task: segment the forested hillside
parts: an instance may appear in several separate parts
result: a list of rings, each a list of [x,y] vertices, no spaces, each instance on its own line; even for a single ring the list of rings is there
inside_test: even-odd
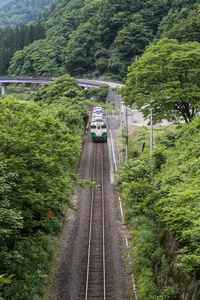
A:
[[[24,25],[32,21],[37,19],[40,14],[50,8],[51,4],[55,1],[53,0],[5,0],[0,2],[1,9],[0,14],[0,28],[4,28],[7,26],[14,27],[18,25]]]
[[[0,49],[0,65],[1,75],[5,75],[9,73],[7,71],[12,57],[17,50],[20,50],[29,45],[34,41],[39,39],[40,40],[45,38],[46,36],[44,28],[39,21],[37,24],[33,25],[23,25],[19,27],[18,26],[14,28],[8,27],[4,30],[0,29],[1,44]]]
[[[31,74],[42,75],[60,75],[68,73],[74,76],[80,76],[97,77],[106,74],[107,78],[111,78],[119,80],[125,80],[128,66],[144,52],[145,47],[161,38],[161,36],[166,34],[177,35],[177,27],[180,32],[187,25],[187,34],[185,34],[184,41],[193,40],[198,40],[198,34],[199,14],[198,10],[199,0],[186,1],[168,0],[159,0],[149,1],[145,0],[131,1],[108,0],[104,1],[100,0],[89,1],[77,0],[63,0],[52,6],[51,10],[43,14],[39,21],[44,26],[46,33],[46,39],[31,43],[22,50],[16,52],[11,61],[9,71],[9,75],[27,75]],[[195,23],[197,30],[196,34],[193,33],[193,23]],[[6,73],[0,69],[0,70],[1,75]],[[188,19],[191,21],[188,25]]]

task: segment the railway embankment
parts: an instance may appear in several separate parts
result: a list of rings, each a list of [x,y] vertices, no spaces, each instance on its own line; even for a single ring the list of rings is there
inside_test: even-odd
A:
[[[161,244],[166,256],[170,269],[174,283],[178,284],[179,290],[179,297],[178,299],[182,300],[199,299],[198,296],[199,295],[198,290],[198,283],[197,276],[196,272],[193,276],[189,276],[177,266],[177,257],[180,250],[183,249],[183,245],[174,238],[170,232],[167,232],[163,241]],[[157,277],[161,275],[161,272],[157,272],[155,267],[155,274]],[[169,281],[168,284],[170,284]]]
[[[142,161],[136,157],[126,163],[119,176],[119,186],[124,207],[125,219],[129,224],[133,257],[133,270],[140,299],[161,299],[194,300],[199,299],[199,243],[198,229],[199,219],[199,175],[199,152],[195,146],[199,138],[199,118],[192,124],[176,128],[172,126],[167,129],[160,126],[154,130],[155,138],[154,151],[151,160],[151,165],[148,153],[142,153]],[[150,131],[147,127],[129,126],[129,141],[141,151],[143,142],[146,142],[145,149],[149,148]],[[118,128],[116,132],[116,143],[120,152],[121,161],[125,161],[123,137]]]

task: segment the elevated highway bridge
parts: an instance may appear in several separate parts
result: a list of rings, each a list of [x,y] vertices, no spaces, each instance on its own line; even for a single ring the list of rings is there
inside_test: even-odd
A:
[[[0,83],[2,86],[2,95],[8,94],[7,93],[7,87],[9,84],[16,83],[33,83],[44,84],[55,80],[58,77],[38,76],[17,76],[13,77],[3,76],[4,77],[0,77]],[[76,78],[78,85],[86,89],[87,89],[91,87],[98,87],[101,85],[106,84],[110,86],[112,88],[118,87],[119,88],[123,86],[125,84],[110,82],[97,80],[87,79],[82,79]]]

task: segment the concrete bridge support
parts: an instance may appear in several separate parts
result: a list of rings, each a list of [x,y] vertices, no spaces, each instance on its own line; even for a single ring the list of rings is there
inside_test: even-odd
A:
[[[109,91],[106,99],[106,103],[113,102],[114,102],[117,107],[120,108],[122,100],[121,94],[120,96],[117,92],[117,91],[111,88],[109,88]]]
[[[7,94],[7,85],[9,84],[2,83],[2,96],[6,94]]]

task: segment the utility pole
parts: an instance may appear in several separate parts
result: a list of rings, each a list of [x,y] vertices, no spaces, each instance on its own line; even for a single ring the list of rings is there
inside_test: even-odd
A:
[[[127,112],[128,108],[126,108],[126,159],[128,159],[128,113]]]
[[[150,154],[152,152],[153,148],[153,109],[150,110],[151,114],[150,116],[151,118],[151,127],[150,142]]]
[[[121,106],[121,100],[119,94],[118,94],[120,106],[120,133],[122,129],[122,120],[121,111],[122,113]]]

